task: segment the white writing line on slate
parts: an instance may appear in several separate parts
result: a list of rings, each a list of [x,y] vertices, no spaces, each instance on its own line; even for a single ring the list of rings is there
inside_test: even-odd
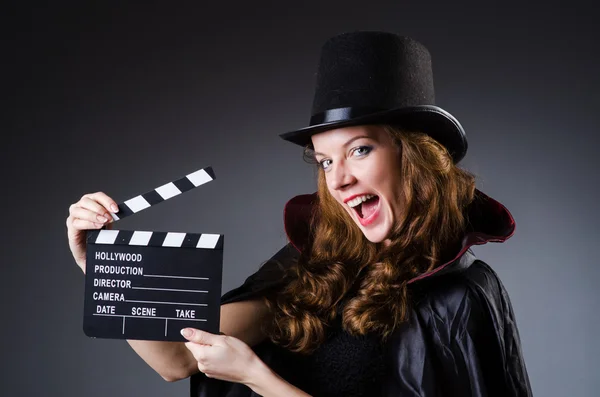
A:
[[[123,323],[122,334],[124,334],[125,328],[125,317],[123,317]]]
[[[140,316],[127,315],[109,314],[105,314],[93,313],[93,315],[101,316],[118,317],[140,318],[149,319],[164,319],[179,320],[200,321],[206,322],[208,320],[204,319],[200,319],[182,318],[162,317]]]
[[[205,277],[194,277],[180,276],[160,275],[153,275],[145,274],[144,277],[153,277],[172,278],[186,279],[205,280],[209,280],[209,278]]]
[[[125,302],[142,303],[147,303],[164,304],[183,305],[202,306],[207,306],[207,304],[201,304],[203,303],[198,304],[194,303],[190,303],[172,302],[168,302],[152,301],[132,300],[125,300]]]
[[[166,319],[165,322],[165,336],[167,336],[167,329],[168,319]]]
[[[130,287],[133,289],[152,290],[159,290],[170,291],[187,292],[206,293],[208,293],[208,291],[202,290],[194,290],[174,289],[161,288],[141,287]]]

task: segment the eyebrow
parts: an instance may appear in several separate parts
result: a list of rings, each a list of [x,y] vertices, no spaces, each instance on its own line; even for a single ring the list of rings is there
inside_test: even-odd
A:
[[[343,145],[344,149],[346,147],[356,140],[363,138],[370,139],[374,139],[369,136],[365,135],[359,135],[361,136],[357,136],[350,139]],[[313,150],[313,155],[317,156],[318,155],[322,156],[326,156],[325,154],[318,152],[317,152]]]

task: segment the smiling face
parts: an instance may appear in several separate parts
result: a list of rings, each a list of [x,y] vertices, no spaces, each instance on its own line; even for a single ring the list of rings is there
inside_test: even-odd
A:
[[[329,193],[339,203],[355,222],[368,240],[374,243],[385,242],[402,213],[403,202],[402,195],[400,150],[391,137],[383,128],[375,126],[356,126],[331,130],[313,135],[312,139],[316,159],[323,170]]]

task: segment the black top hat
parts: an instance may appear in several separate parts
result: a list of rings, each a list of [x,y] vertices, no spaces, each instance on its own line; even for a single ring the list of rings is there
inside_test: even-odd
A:
[[[386,32],[363,31],[342,34],[329,39],[322,48],[311,118],[308,127],[279,135],[284,139],[302,146],[310,144],[312,135],[335,128],[365,124],[391,124],[411,130],[427,133],[447,148],[456,164],[465,156],[468,147],[465,133],[459,122],[449,113],[435,105],[433,80],[430,54],[424,46],[413,39]]]

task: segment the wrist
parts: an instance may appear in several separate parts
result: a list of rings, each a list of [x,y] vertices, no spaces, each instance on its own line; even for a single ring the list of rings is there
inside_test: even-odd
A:
[[[260,358],[256,357],[253,363],[250,367],[248,373],[248,379],[243,383],[249,387],[255,392],[259,390],[263,389],[263,385],[267,384],[269,378],[274,376],[273,372],[270,369]]]
[[[266,397],[280,396],[299,397],[311,397],[310,395],[290,384],[282,378],[275,372],[268,367],[264,362],[257,357],[256,364],[252,365],[248,373],[248,381],[243,383],[247,386],[252,389],[254,393]]]

